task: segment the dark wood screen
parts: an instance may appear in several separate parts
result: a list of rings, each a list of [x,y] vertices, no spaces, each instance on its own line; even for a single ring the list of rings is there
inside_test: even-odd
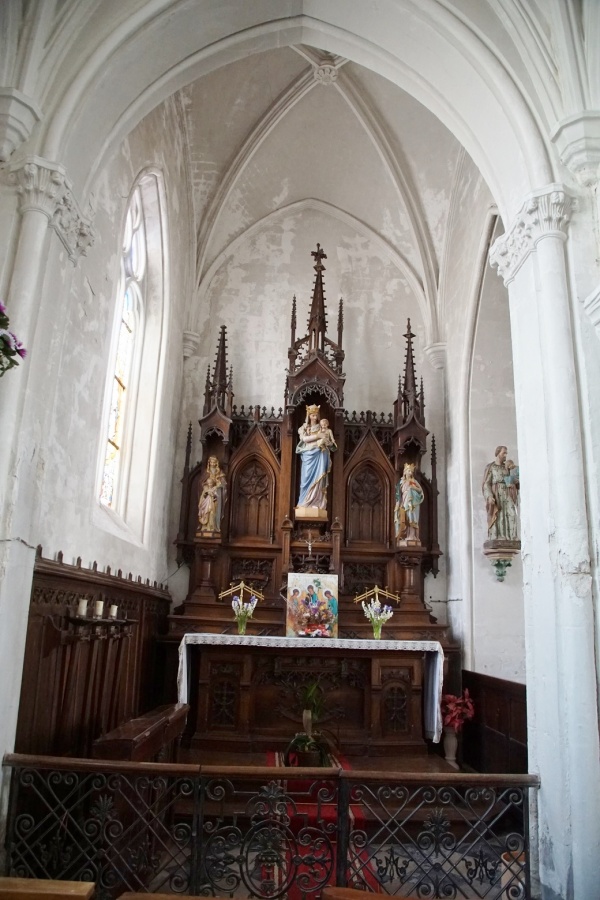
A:
[[[469,671],[462,670],[463,688],[468,688],[475,704],[475,718],[464,725],[462,753],[463,761],[481,773],[497,773],[524,774],[528,771],[526,689],[525,685]]]
[[[61,553],[58,561],[43,559],[39,550],[35,565],[30,605],[16,743],[17,752],[57,755],[90,756],[94,740],[118,725],[156,705],[156,685],[159,667],[157,636],[165,631],[171,600],[165,588],[132,577],[98,572],[95,563],[91,570],[63,563]],[[92,614],[96,601],[104,602],[105,620],[83,619],[77,615],[80,598],[87,598],[88,611]],[[107,618],[111,604],[118,606],[118,621],[112,622]]]

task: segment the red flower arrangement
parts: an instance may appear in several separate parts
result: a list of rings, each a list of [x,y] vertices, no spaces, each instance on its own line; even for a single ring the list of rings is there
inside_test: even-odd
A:
[[[453,728],[455,732],[459,732],[462,728],[464,722],[472,718],[475,712],[473,700],[470,697],[468,689],[465,689],[462,695],[444,694],[441,701],[441,706],[443,725]]]

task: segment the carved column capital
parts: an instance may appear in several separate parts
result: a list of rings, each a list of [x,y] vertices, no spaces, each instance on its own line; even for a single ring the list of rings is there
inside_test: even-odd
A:
[[[446,364],[446,342],[437,342],[428,345],[423,349],[432,367],[437,370],[441,370],[445,368]]]
[[[490,264],[497,267],[499,274],[507,285],[513,279],[521,266],[540,240],[546,237],[559,237],[565,241],[572,212],[576,207],[576,200],[559,184],[553,184],[528,196],[510,229],[496,240],[489,251]]]
[[[11,168],[10,175],[12,183],[17,185],[17,191],[21,198],[20,212],[37,211],[45,215],[66,249],[70,260],[75,264],[81,254],[85,256],[95,237],[90,216],[83,216],[72,190],[72,186],[62,166],[37,157],[30,157]]]
[[[6,162],[12,154],[16,150],[29,138],[34,126],[42,117],[40,109],[31,98],[14,88],[8,87],[0,87],[0,162]]]
[[[558,151],[562,163],[572,172],[583,187],[592,188],[597,184],[600,178],[600,113],[596,110],[586,110],[563,120],[556,125],[551,135],[551,139]]]
[[[183,335],[183,356],[185,360],[196,354],[199,346],[200,337],[199,333],[188,330],[184,330]]]

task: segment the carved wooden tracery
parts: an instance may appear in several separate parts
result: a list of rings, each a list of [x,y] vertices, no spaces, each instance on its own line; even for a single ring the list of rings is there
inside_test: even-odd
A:
[[[386,516],[388,511],[386,499],[389,489],[375,467],[367,463],[363,465],[352,473],[348,483],[348,499],[347,532],[349,542],[357,541],[378,544],[385,544],[389,539],[389,522]]]
[[[230,539],[239,537],[269,540],[273,529],[274,478],[272,473],[257,457],[252,457],[238,470],[232,488],[232,501],[230,505]]]

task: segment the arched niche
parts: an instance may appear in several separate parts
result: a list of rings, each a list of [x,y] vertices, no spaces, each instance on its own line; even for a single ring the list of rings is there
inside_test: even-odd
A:
[[[229,536],[231,540],[247,538],[263,540],[267,543],[271,540],[273,529],[275,498],[275,476],[269,465],[259,455],[253,454],[246,457],[237,464],[231,474],[231,491]]]
[[[349,544],[360,543],[387,545],[390,538],[390,506],[391,486],[388,478],[374,462],[364,461],[353,469],[348,479],[346,498],[346,535]]]
[[[466,623],[466,643],[472,649],[468,667],[476,672],[512,681],[525,682],[525,654],[523,573],[520,555],[514,556],[503,582],[498,580],[491,562],[483,553],[483,544],[488,538],[487,517],[482,488],[484,472],[487,464],[493,461],[496,448],[501,445],[508,447],[508,458],[519,464],[510,315],[507,291],[502,282],[490,268],[486,267],[482,272],[472,349],[469,398],[469,413],[471,558],[468,562],[472,579],[472,604],[471,621]],[[498,228],[497,224],[491,240],[496,239]]]

